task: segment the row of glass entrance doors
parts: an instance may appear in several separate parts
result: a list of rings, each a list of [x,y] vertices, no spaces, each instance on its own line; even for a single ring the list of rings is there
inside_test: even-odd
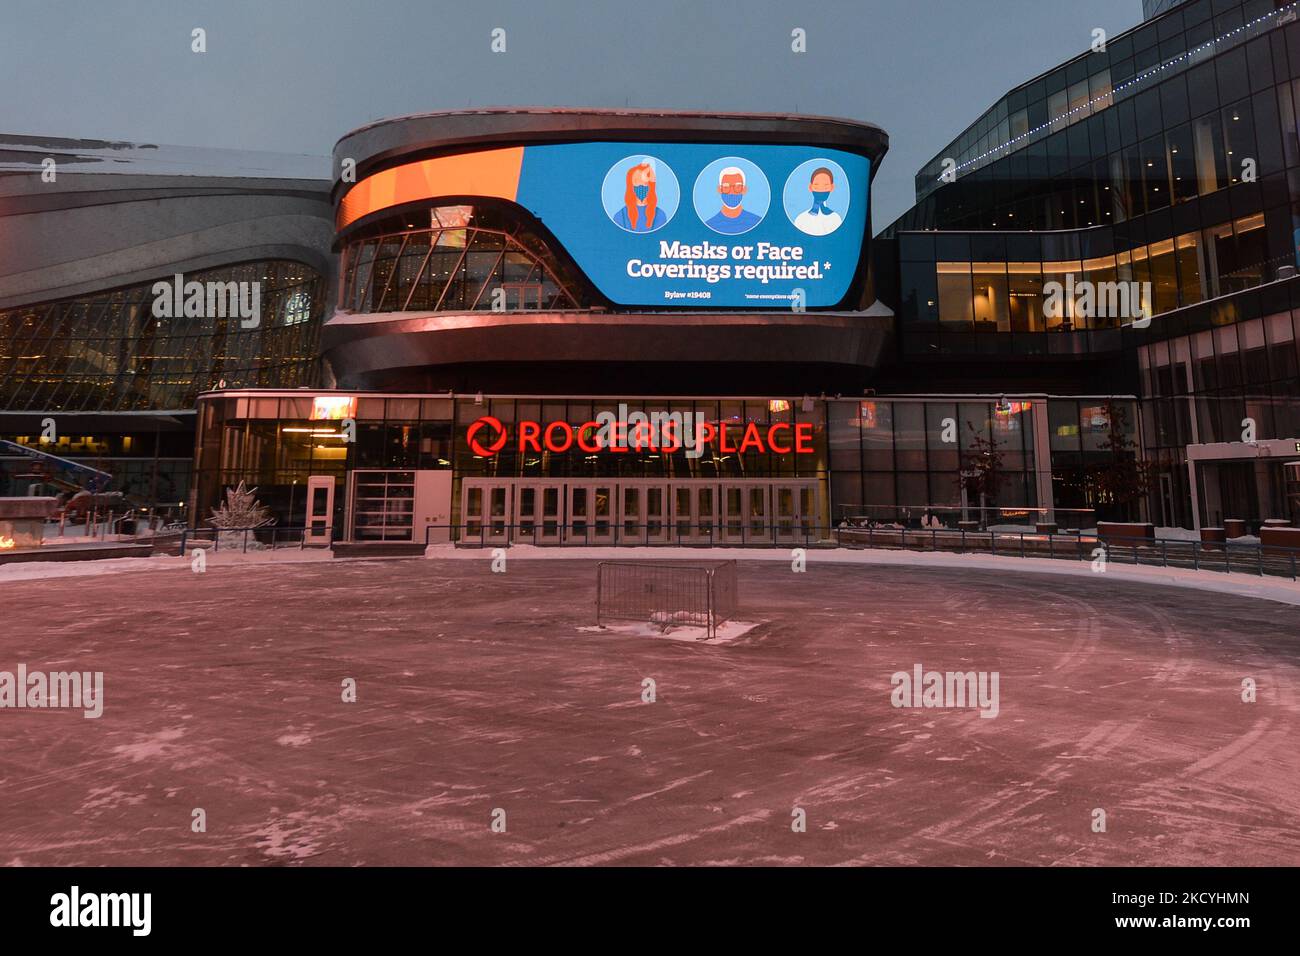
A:
[[[465,543],[558,545],[725,544],[798,543],[816,539],[821,531],[819,482],[815,479],[785,479],[738,481],[633,479],[629,480],[571,479],[467,479],[462,479],[461,538]]]

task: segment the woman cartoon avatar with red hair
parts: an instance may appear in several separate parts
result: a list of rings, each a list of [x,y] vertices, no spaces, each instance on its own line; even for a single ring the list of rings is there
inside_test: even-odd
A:
[[[615,223],[625,230],[632,232],[651,232],[665,224],[664,212],[657,207],[656,180],[655,168],[652,161],[643,160],[627,169],[624,205],[613,217]]]

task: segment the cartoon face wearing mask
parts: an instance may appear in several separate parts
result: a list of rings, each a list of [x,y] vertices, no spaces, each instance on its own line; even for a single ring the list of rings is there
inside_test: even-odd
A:
[[[722,167],[716,175],[716,194],[718,201],[715,212],[705,218],[707,214],[700,208],[701,216],[706,226],[716,232],[728,235],[738,235],[748,231],[762,221],[763,213],[746,208],[746,200],[753,198],[760,207],[765,200],[762,190],[763,173],[751,164],[742,167],[739,163],[747,161],[737,159],[733,164],[729,156],[705,169],[711,177],[713,168]],[[750,177],[760,186],[756,198],[749,195]],[[705,208],[711,204],[711,199],[704,203]],[[700,197],[705,196],[701,190]]]
[[[664,225],[665,215],[659,208],[655,187],[656,173],[652,160],[646,159],[632,166],[627,170],[626,188],[623,207],[614,216],[615,223],[627,231],[638,232],[651,231]]]
[[[742,206],[744,196],[747,191],[743,173],[738,170],[723,172],[718,189],[723,207],[730,209],[736,209]]]
[[[842,214],[846,200],[832,200],[836,189],[835,174],[830,167],[819,165],[810,175],[807,187],[812,201],[811,206],[799,214],[793,221],[796,228],[808,235],[817,236],[828,235],[838,229],[842,222]],[[840,209],[832,208],[832,203]]]
[[[828,169],[822,168],[815,171],[810,181],[809,188],[813,201],[813,206],[809,211],[815,215],[823,215],[831,213],[827,203],[834,189],[833,175]]]

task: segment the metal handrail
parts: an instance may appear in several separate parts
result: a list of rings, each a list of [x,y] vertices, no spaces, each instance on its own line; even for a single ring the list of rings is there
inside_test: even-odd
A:
[[[1297,558],[1300,548],[1259,543],[1241,543],[1228,540],[1210,543],[1194,540],[1163,538],[1120,538],[1081,534],[976,531],[944,529],[879,529],[867,528],[834,528],[836,544],[841,547],[864,547],[843,541],[843,536],[867,536],[866,548],[908,549],[908,536],[921,541],[930,536],[930,550],[963,553],[986,550],[977,543],[988,537],[988,553],[997,555],[997,538],[1018,540],[1019,548],[1015,550],[1004,549],[1002,553],[1022,557],[1073,558],[1077,560],[1094,560],[1096,547],[1100,547],[1106,560],[1129,553],[1134,565],[1140,565],[1143,553],[1153,556],[1149,566],[1155,566],[1155,552],[1159,551],[1159,567],[1183,567],[1178,562],[1182,550],[1194,570],[1216,570],[1216,559],[1221,559],[1224,573],[1272,574],[1297,580]],[[1073,548],[1058,553],[1057,540],[1072,542]],[[1233,568],[1234,554],[1246,559]],[[1044,540],[1048,543],[1045,555],[1040,545]],[[877,537],[887,542],[877,545]]]
[[[1099,546],[1108,561],[1131,557],[1133,565],[1142,565],[1280,576],[1298,580],[1300,548],[1228,541],[1209,543],[1175,538],[1110,538],[1084,533],[971,531],[958,529],[855,528],[829,527],[819,522],[741,522],[736,532],[724,526],[730,522],[691,523],[683,536],[676,521],[628,524],[610,519],[598,534],[593,533],[597,522],[590,519],[582,522],[536,521],[518,523],[492,520],[427,525],[424,544],[428,547],[435,532],[443,532],[455,547],[505,547],[525,543],[541,547],[589,546],[636,547],[688,546],[692,547],[797,545],[801,546],[982,553],[1027,558],[1094,560]]]

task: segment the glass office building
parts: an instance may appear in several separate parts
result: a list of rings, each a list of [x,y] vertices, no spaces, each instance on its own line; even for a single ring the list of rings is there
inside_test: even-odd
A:
[[[996,378],[1007,389],[1051,382],[1056,389],[1121,391],[1139,396],[1143,456],[1159,465],[1147,512],[1158,524],[1218,524],[1226,517],[1290,517],[1296,505],[1285,496],[1286,463],[1259,460],[1259,442],[1285,443],[1297,436],[1297,239],[1300,232],[1300,31],[1295,4],[1260,0],[1191,0],[1150,10],[1148,22],[1009,92],[923,168],[917,178],[918,204],[887,229],[875,246],[882,276],[894,276],[900,347],[909,376],[921,369],[947,383]],[[1111,309],[1064,295],[1059,308],[1047,307],[1050,288],[1087,287],[1106,292]],[[1190,461],[1190,446],[1213,456]]]

